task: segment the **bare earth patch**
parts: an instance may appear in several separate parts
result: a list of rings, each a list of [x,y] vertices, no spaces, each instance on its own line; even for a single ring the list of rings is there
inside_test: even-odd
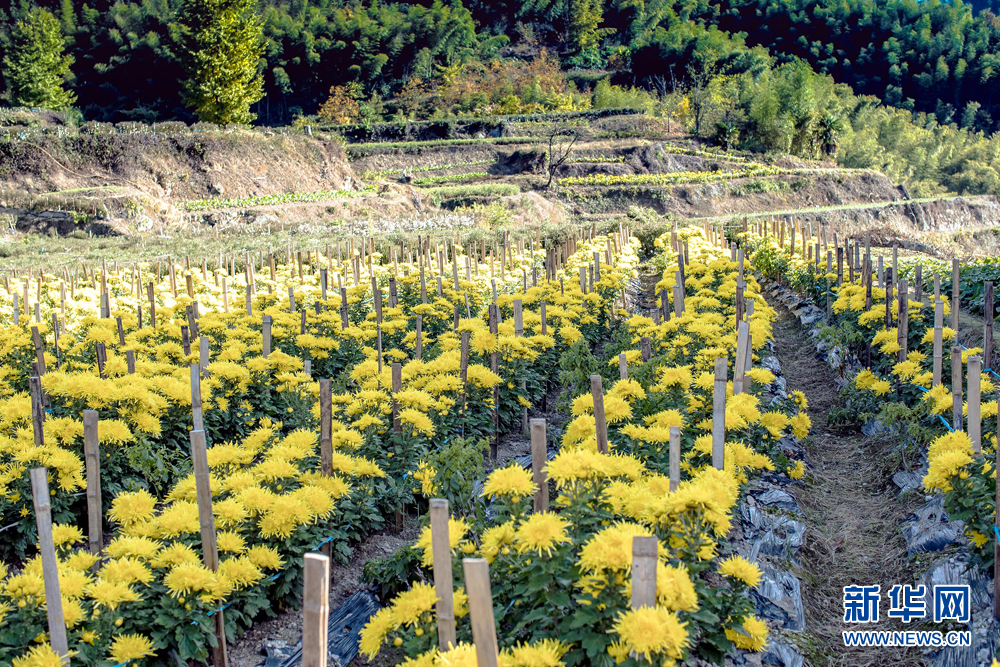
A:
[[[898,489],[891,483],[887,460],[894,461],[895,441],[870,441],[857,432],[846,432],[827,427],[827,415],[836,400],[837,388],[834,372],[815,356],[814,346],[791,314],[778,304],[779,317],[774,328],[777,353],[791,389],[801,389],[808,398],[813,431],[805,446],[811,466],[804,485],[796,494],[805,516],[807,531],[801,555],[802,567],[797,573],[802,580],[806,619],[806,635],[801,643],[813,667],[919,666],[925,663],[918,648],[845,648],[841,632],[864,629],[891,630],[915,629],[895,621],[882,620],[875,626],[843,623],[843,586],[880,584],[883,592],[882,619],[888,607],[886,592],[895,584],[913,584],[914,573],[898,523],[914,510],[916,503],[897,500]]]

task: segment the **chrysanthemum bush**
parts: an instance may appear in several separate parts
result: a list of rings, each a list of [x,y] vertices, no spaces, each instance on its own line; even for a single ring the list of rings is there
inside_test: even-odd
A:
[[[95,665],[105,658],[116,636],[130,632],[147,638],[164,659],[173,650],[182,659],[204,660],[213,638],[209,615],[225,604],[227,629],[232,637],[272,602],[288,595],[299,580],[299,556],[332,537],[334,552],[346,557],[350,540],[359,538],[360,527],[382,521],[373,496],[374,482],[385,475],[372,461],[338,451],[333,455],[334,474],[327,478],[317,473],[318,450],[315,433],[301,429],[281,436],[281,425],[265,420],[240,443],[221,443],[208,450],[221,565],[216,573],[202,565],[200,530],[193,475],[179,480],[161,503],[145,490],[117,494],[108,515],[116,530],[105,551],[107,560],[91,571],[98,558],[78,548],[84,533],[74,525],[57,524],[54,531],[60,563],[60,582],[71,645],[79,654],[74,660]],[[40,637],[46,629],[45,599],[40,560],[36,555],[19,574],[4,579],[0,595],[7,613],[0,623],[0,655],[14,655]]]
[[[710,466],[713,369],[715,356],[735,356],[735,265],[694,231],[687,232],[691,257],[686,276],[685,316],[660,324],[638,316],[611,322],[594,347],[605,376],[605,409],[609,427],[610,454],[598,453],[592,395],[583,392],[569,401],[574,416],[560,436],[560,450],[545,468],[555,492],[549,512],[530,512],[534,484],[529,471],[509,466],[492,472],[483,488],[484,499],[492,500],[488,522],[468,513],[449,522],[458,615],[464,614],[460,558],[474,554],[489,560],[495,613],[501,647],[514,652],[519,646],[558,645],[558,651],[529,664],[599,665],[653,663],[672,665],[692,655],[719,661],[733,646],[760,651],[767,642],[767,624],[753,615],[747,591],[759,583],[759,567],[738,556],[723,557],[740,486],[759,470],[780,470],[801,478],[802,465],[788,460],[777,442],[784,436],[806,437],[810,426],[802,393],[764,406],[760,399],[774,375],[760,368],[749,372],[746,393],[730,397],[727,410],[726,464],[722,471]],[[372,658],[388,645],[402,648],[408,665],[444,664],[472,640],[468,622],[457,621],[459,648],[438,652],[433,586],[419,582],[376,615],[362,633],[361,651]],[[658,541],[657,606],[630,611],[632,542],[635,536],[654,536]],[[758,304],[750,323],[755,350],[766,344],[774,314],[760,298],[756,283],[748,277],[746,294]],[[668,472],[669,427],[681,428],[683,468],[678,488],[671,493]],[[641,336],[651,337],[653,353],[648,362],[628,351],[629,379],[616,381],[618,352],[636,349]],[[426,580],[432,578],[431,531],[426,527],[414,546]],[[662,287],[671,288],[676,259],[668,254]],[[424,485],[423,493],[434,494],[436,487]]]
[[[866,310],[867,294],[859,275],[853,284],[846,276],[842,286],[836,287],[836,276],[825,276],[825,260],[819,273],[811,263],[780,249],[773,236],[762,238],[749,234],[745,237],[754,266],[772,267],[771,277],[781,279],[815,297],[823,294],[829,278],[834,319],[826,329],[826,336],[855,359],[867,361],[870,348],[871,364],[856,373],[842,392],[843,406],[830,412],[832,421],[863,423],[874,418],[899,429],[909,441],[927,446],[928,472],[923,481],[925,490],[942,492],[949,517],[962,520],[976,560],[983,568],[990,568],[993,560],[996,478],[995,461],[997,425],[998,378],[987,371],[980,374],[982,453],[976,454],[967,433],[950,431],[953,410],[951,346],[955,344],[957,334],[950,326],[942,326],[942,383],[933,387],[934,304],[908,300],[907,357],[900,362],[897,296],[890,305],[888,328],[886,324],[886,290],[873,285],[871,307]],[[968,385],[968,357],[983,354],[982,348],[963,348],[961,352],[963,387]],[[950,301],[942,300],[944,323],[950,323]],[[968,402],[963,403],[963,414],[968,418]]]
[[[0,659],[31,667],[47,661],[45,598],[35,540],[28,467],[48,466],[65,610],[74,662],[205,660],[214,641],[212,613],[223,607],[230,639],[282,599],[293,604],[301,587],[301,554],[329,542],[336,557],[348,559],[351,543],[385,524],[385,517],[413,499],[413,481],[421,463],[453,441],[481,453],[492,430],[493,388],[500,385],[501,426],[519,422],[520,410],[555,381],[554,359],[594,321],[610,319],[611,302],[582,294],[575,282],[542,284],[523,293],[525,333],[515,337],[510,292],[523,286],[523,275],[545,260],[542,252],[510,260],[506,282],[497,279],[502,318],[498,336],[490,335],[484,305],[492,298],[488,264],[456,291],[448,273],[439,297],[435,277],[428,272],[428,304],[423,304],[415,267],[404,268],[398,282],[399,306],[384,308],[378,326],[369,284],[348,287],[349,327],[342,327],[339,295],[322,302],[318,274],[299,277],[292,266],[278,267],[276,282],[258,277],[252,317],[245,314],[242,277],[229,277],[230,313],[223,308],[221,287],[193,271],[195,296],[172,296],[166,276],[157,287],[156,327],[139,325],[129,271],[108,273],[114,316],[121,317],[125,343],[121,346],[116,320],[97,317],[97,290],[79,287],[69,300],[56,355],[45,319],[37,325],[48,344],[43,388],[51,407],[44,424],[45,445],[34,445],[26,377],[35,354],[26,315],[13,327],[10,306],[0,304],[0,347],[9,353],[0,382],[0,522],[11,525],[3,541],[4,558],[27,558],[23,570],[0,573]],[[199,361],[197,340],[185,355],[180,335],[192,300],[199,303],[198,329],[209,338],[210,361],[200,384],[221,566],[217,573],[203,567],[195,488],[190,464],[191,394],[189,365]],[[110,538],[103,563],[80,549],[85,521],[82,410],[99,409],[102,484]],[[333,378],[333,476],[319,474],[317,377]],[[602,270],[601,293],[618,294],[636,261],[633,246],[624,246],[614,266]],[[42,310],[60,313],[58,279],[43,281]],[[395,394],[401,428],[393,428],[391,362],[402,363],[402,390]],[[465,386],[460,375],[460,339],[467,330],[472,342]],[[261,354],[261,316],[273,317],[271,353]],[[415,358],[415,315],[423,315],[422,358]],[[99,377],[94,344],[107,346],[106,378]],[[581,257],[605,248],[605,236],[579,245]],[[453,331],[455,305],[464,313],[467,294],[471,310]],[[375,266],[377,280],[385,285],[393,266]],[[541,335],[540,302],[547,302],[547,335]],[[499,374],[489,371],[490,353],[499,351]],[[135,374],[127,373],[126,350],[136,354]],[[298,312],[291,313],[286,286],[293,286]],[[382,370],[376,349],[377,325],[382,331]],[[306,334],[301,333],[301,309],[307,309]],[[312,359],[312,376],[305,374],[303,358]]]

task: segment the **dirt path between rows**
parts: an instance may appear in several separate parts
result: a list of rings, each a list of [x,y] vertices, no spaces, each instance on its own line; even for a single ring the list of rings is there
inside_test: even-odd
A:
[[[813,424],[812,434],[805,444],[811,466],[803,488],[796,492],[807,526],[805,543],[799,554],[803,566],[797,573],[802,581],[807,633],[801,644],[812,667],[916,666],[925,664],[918,648],[844,648],[842,632],[846,630],[881,630],[910,629],[895,621],[880,620],[876,625],[843,624],[843,587],[847,585],[882,585],[881,620],[889,608],[887,592],[896,584],[912,584],[914,579],[898,523],[913,511],[912,504],[897,500],[898,489],[889,480],[897,459],[894,442],[867,440],[854,428],[840,430],[827,426],[827,415],[838,397],[835,373],[816,355],[814,345],[792,314],[779,304],[774,304],[779,314],[773,333],[777,353],[790,390],[801,389],[809,400],[808,412]]]

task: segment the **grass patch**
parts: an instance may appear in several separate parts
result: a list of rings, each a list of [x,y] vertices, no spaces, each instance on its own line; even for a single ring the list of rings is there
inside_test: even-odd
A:
[[[818,169],[814,168],[794,169],[786,169],[754,163],[749,163],[745,168],[728,171],[693,171],[658,174],[632,174],[622,175],[594,174],[587,176],[561,178],[558,182],[562,186],[662,186],[680,184],[700,184],[733,180],[743,178],[761,178],[792,175],[811,176],[835,175],[839,177],[859,175],[871,171],[863,169]]]
[[[783,192],[790,189],[790,185],[784,181],[760,179],[756,179],[731,187],[729,191],[732,196],[745,196],[755,194],[761,194],[775,192]]]
[[[978,196],[950,194],[941,196],[916,198],[905,200],[891,200],[842,204],[797,208],[781,209],[749,212],[741,214],[737,217],[730,215],[691,217],[687,219],[692,222],[703,221],[724,221],[735,227],[741,225],[743,217],[750,219],[777,217],[788,215],[800,215],[851,210],[874,209],[892,207],[903,207],[916,204],[963,199],[974,199]]]
[[[566,162],[569,163],[625,163],[625,156],[595,156],[591,157],[587,156],[577,156],[569,158]]]
[[[693,171],[658,174],[628,174],[622,175],[598,174],[576,177],[567,177],[558,180],[561,186],[581,185],[588,186],[668,185],[684,183],[698,184],[751,177],[772,176],[794,173],[794,171],[754,164],[743,169],[728,171]]]
[[[479,160],[460,163],[451,163],[443,165],[433,165],[406,169],[370,170],[363,172],[362,176],[363,180],[374,180],[383,178],[394,175],[401,175],[404,173],[416,173],[445,170],[485,164],[492,164],[495,160]]]
[[[42,193],[38,195],[39,197],[56,196],[69,194],[90,193],[109,193],[124,192],[126,188],[119,186],[96,186],[92,187],[87,187]]]
[[[471,172],[473,173],[456,174],[427,177],[413,180],[412,184],[418,186],[433,185],[441,183],[455,182],[490,176],[485,172]]]
[[[430,197],[432,202],[439,207],[442,201],[457,199],[464,199],[493,198],[520,194],[521,190],[517,185],[500,183],[486,183],[480,184],[432,187],[424,190]]]
[[[319,202],[374,194],[378,190],[373,186],[368,186],[361,190],[324,190],[302,193],[285,193],[269,195],[252,196],[243,198],[224,198],[186,201],[178,204],[178,208],[188,211],[200,211],[234,207],[250,207],[276,205],[305,202]]]
[[[728,153],[721,151],[708,151],[692,149],[669,145],[665,145],[661,147],[662,153],[683,155],[706,158],[707,159],[718,159],[737,162],[747,162],[745,157]]]
[[[536,140],[534,137],[526,136],[514,137],[479,138],[463,139],[446,139],[422,141],[365,143],[348,145],[345,149],[349,158],[357,159],[385,151],[418,152],[425,148],[430,148],[450,146],[493,144],[498,145],[531,143]]]

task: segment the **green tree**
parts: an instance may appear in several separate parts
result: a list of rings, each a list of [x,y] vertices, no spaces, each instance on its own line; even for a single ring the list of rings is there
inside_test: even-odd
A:
[[[3,60],[4,74],[7,83],[9,100],[12,105],[44,108],[56,110],[68,109],[76,100],[76,94],[63,88],[74,58],[64,54],[64,41],[58,20],[47,10],[37,7],[32,9],[25,19],[17,21],[11,32],[11,46]]]
[[[826,156],[836,157],[839,144],[839,134],[843,131],[843,126],[839,118],[831,113],[827,113],[823,117],[819,119],[816,129],[816,141],[822,154]]]
[[[252,122],[256,117],[248,108],[263,97],[263,78],[259,68],[264,46],[262,21],[255,12],[256,2],[252,0],[185,0],[180,15],[180,36],[183,62],[187,77],[183,84],[185,101],[202,121],[224,124],[244,124]]]
[[[572,0],[570,7],[569,32],[572,45],[580,52],[588,52],[597,48],[601,39],[612,30],[599,28],[603,18],[602,0]]]

